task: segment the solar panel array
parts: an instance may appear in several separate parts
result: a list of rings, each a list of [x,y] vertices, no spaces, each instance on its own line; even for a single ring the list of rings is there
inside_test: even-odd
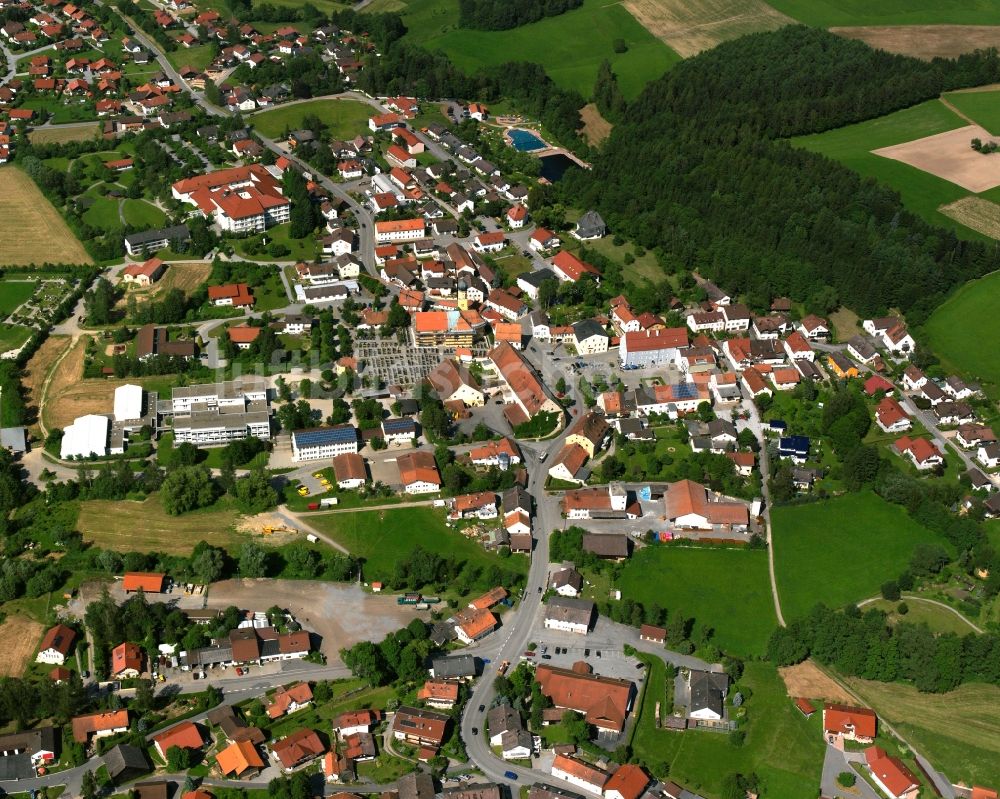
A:
[[[672,386],[672,388],[675,398],[682,400],[687,399],[695,399],[698,395],[698,391],[697,386],[693,383],[683,382]]]
[[[348,425],[339,427],[314,429],[294,432],[293,436],[298,447],[319,446],[330,444],[356,441],[357,434],[354,428]]]

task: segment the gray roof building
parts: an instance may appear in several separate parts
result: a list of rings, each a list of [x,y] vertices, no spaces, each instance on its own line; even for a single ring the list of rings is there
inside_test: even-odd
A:
[[[470,655],[460,655],[451,657],[441,657],[432,659],[431,669],[435,678],[455,678],[474,677],[477,673],[476,659]]]

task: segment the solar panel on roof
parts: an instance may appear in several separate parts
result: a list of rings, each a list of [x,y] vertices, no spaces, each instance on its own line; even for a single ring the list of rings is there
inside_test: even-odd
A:
[[[324,428],[294,432],[293,436],[297,446],[320,446],[324,444],[347,442],[356,440],[356,432],[352,426],[333,428]]]
[[[415,428],[415,423],[410,419],[388,419],[383,422],[383,428],[386,433],[397,432],[405,432]]]
[[[696,397],[698,392],[696,386],[692,383],[681,383],[675,385],[673,388],[674,394],[677,399],[692,399]]]

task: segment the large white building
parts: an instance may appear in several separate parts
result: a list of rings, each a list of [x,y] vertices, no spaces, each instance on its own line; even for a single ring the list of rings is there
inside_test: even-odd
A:
[[[281,185],[264,166],[252,164],[212,172],[179,181],[172,185],[172,196],[177,200],[196,206],[205,217],[214,220],[222,230],[238,233],[255,233],[290,220],[291,201],[283,196]]]
[[[114,396],[114,418],[116,422],[122,422],[141,419],[143,412],[143,390],[141,386],[126,384],[115,389]]]
[[[173,429],[176,443],[211,444],[222,444],[249,437],[270,439],[270,414],[266,385],[261,381],[250,378],[231,381],[174,388],[172,392]]]
[[[687,328],[669,328],[668,329],[628,332],[621,336],[619,346],[619,356],[622,366],[645,366],[669,363],[680,365],[680,350],[688,346]]]
[[[90,414],[78,418],[64,429],[60,453],[61,459],[80,458],[86,458],[92,455],[102,457],[107,455],[110,426],[110,419],[106,416]]]
[[[348,453],[357,453],[359,448],[357,431],[351,424],[343,424],[332,427],[301,430],[292,432],[292,449],[294,461],[325,459]]]

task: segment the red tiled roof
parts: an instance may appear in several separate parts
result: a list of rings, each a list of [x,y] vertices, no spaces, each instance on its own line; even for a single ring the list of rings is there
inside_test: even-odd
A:
[[[874,739],[876,735],[877,719],[876,713],[870,709],[834,704],[827,704],[824,709],[823,719],[826,732],[841,733],[848,733],[852,731],[858,737]]]

